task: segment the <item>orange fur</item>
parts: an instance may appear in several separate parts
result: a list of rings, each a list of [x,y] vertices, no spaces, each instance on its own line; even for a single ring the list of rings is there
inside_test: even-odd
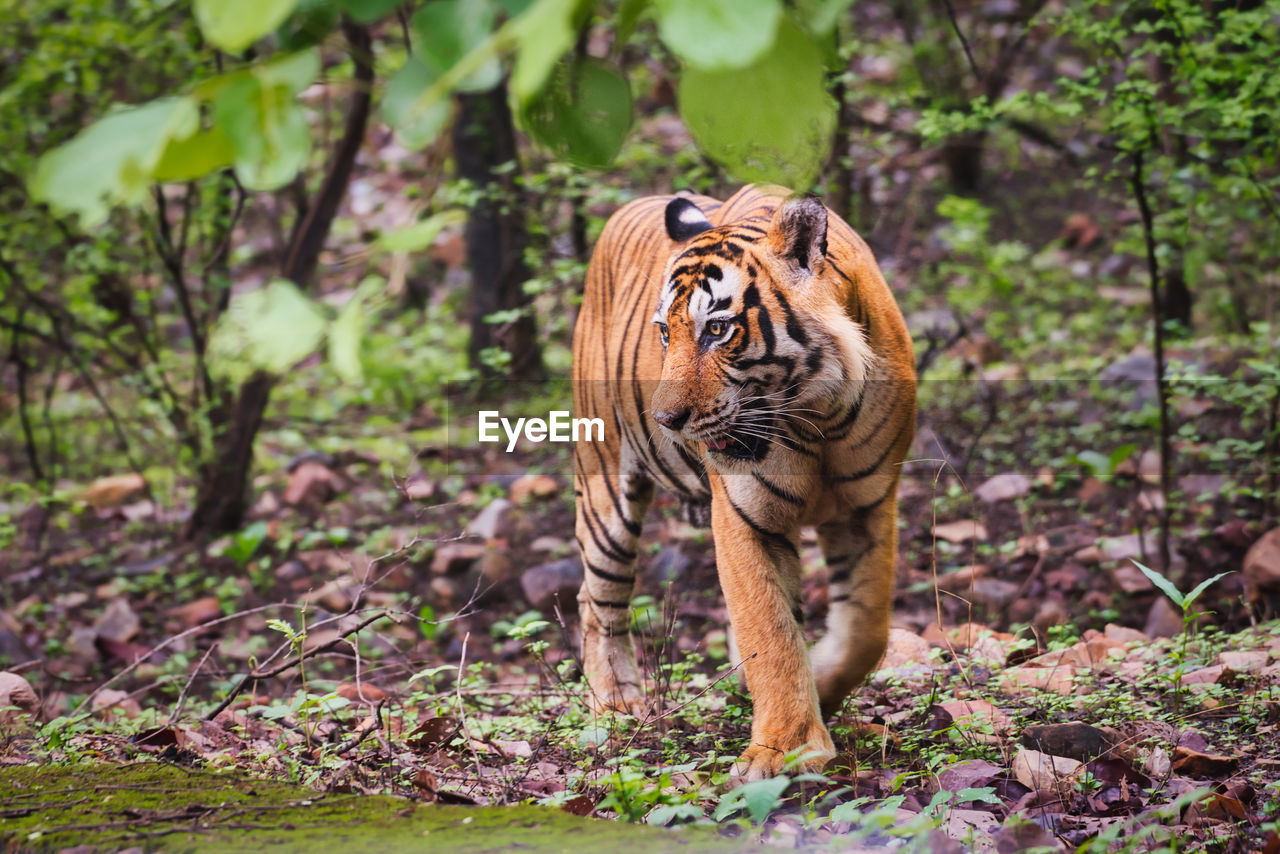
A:
[[[655,484],[675,492],[696,517],[709,501],[718,572],[754,706],[751,742],[735,771],[752,780],[780,772],[787,753],[808,747],[807,769],[820,769],[835,752],[824,721],[877,663],[887,639],[896,550],[896,493],[899,470],[915,429],[915,375],[911,344],[902,316],[866,244],[841,220],[811,198],[789,198],[779,187],[746,187],[723,204],[706,197],[686,197],[708,217],[703,231],[676,243],[663,218],[674,197],[650,197],[630,203],[611,218],[594,252],[574,340],[575,416],[605,419],[605,441],[576,447],[577,536],[587,570],[580,600],[584,667],[599,706],[639,714],[647,709],[628,624],[638,536]],[[798,621],[800,588],[799,532],[802,525],[815,525],[833,580],[826,636],[808,653]],[[670,332],[665,352],[659,328]]]

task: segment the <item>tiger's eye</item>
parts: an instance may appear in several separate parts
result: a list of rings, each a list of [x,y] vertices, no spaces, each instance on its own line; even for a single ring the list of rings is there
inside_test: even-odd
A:
[[[712,321],[707,326],[707,332],[713,336],[719,336],[723,334],[725,330],[725,323],[722,321]]]

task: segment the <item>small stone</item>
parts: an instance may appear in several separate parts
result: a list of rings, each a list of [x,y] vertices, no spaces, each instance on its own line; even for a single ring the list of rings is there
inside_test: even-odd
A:
[[[1243,565],[1243,573],[1246,583],[1259,587],[1280,587],[1280,527],[1276,527],[1267,532],[1251,546],[1245,557]]]
[[[1269,658],[1268,650],[1252,650],[1248,651],[1225,651],[1220,653],[1217,660],[1222,665],[1237,673],[1260,671],[1267,665]]]
[[[1149,642],[1150,638],[1144,633],[1136,629],[1118,625],[1113,623],[1108,623],[1104,629],[1104,633],[1107,638],[1122,644],[1139,643],[1144,643]]]
[[[140,620],[123,598],[116,598],[110,603],[96,622],[94,628],[95,634],[100,637],[119,642],[127,642],[137,635],[140,629]]]
[[[1023,731],[1020,738],[1021,744],[1029,748],[1056,756],[1063,756],[1083,762],[1088,762],[1108,754],[1117,744],[1118,733],[1076,721],[1064,723],[1028,726]]]
[[[982,501],[992,504],[1016,499],[1029,493],[1032,486],[1031,480],[1025,475],[1018,473],[1006,473],[996,475],[985,482],[974,490],[974,495]]]
[[[0,673],[0,708],[9,707],[16,707],[23,712],[30,715],[36,713],[40,705],[39,698],[30,683],[23,677],[17,674],[5,671]],[[0,721],[4,720],[4,713],[0,711]]]
[[[1184,626],[1182,614],[1167,598],[1161,596],[1154,601],[1149,613],[1144,631],[1147,636],[1154,638],[1170,638],[1178,636],[1184,631]]]
[[[953,522],[938,524],[933,527],[933,535],[939,539],[958,544],[975,540],[985,541],[988,536],[986,528],[982,523],[972,520],[961,520]]]
[[[457,575],[463,573],[475,563],[486,552],[486,547],[479,543],[457,542],[441,543],[436,550],[431,565],[431,572],[436,575]]]
[[[274,572],[275,577],[282,581],[293,581],[305,577],[311,570],[302,561],[295,559],[290,559],[278,567]]]
[[[1008,693],[1014,696],[1026,695],[1040,689],[1067,696],[1075,692],[1074,680],[1076,669],[1071,664],[1054,667],[1041,667],[1019,666],[1006,669],[1003,674],[1003,686]]]
[[[474,517],[467,526],[466,530],[468,534],[486,540],[496,539],[506,526],[510,512],[514,506],[512,502],[504,498],[495,498]]]
[[[1023,748],[1015,755],[1012,765],[1013,776],[1022,784],[1032,790],[1051,789],[1057,786],[1071,783],[1073,779],[1084,767],[1083,763],[1071,758],[1055,756],[1038,751]]]
[[[330,469],[322,463],[314,461],[306,461],[299,464],[291,473],[283,497],[284,503],[297,506],[302,505],[316,506],[329,501],[343,486],[341,479]]]
[[[1218,684],[1230,670],[1223,664],[1217,664],[1211,666],[1190,671],[1183,674],[1180,681],[1183,686],[1200,686]]]
[[[932,647],[923,637],[904,629],[891,628],[885,653],[879,664],[877,669],[887,669],[903,667],[924,663],[930,660]]]
[[[1130,562],[1116,564],[1110,571],[1111,578],[1116,587],[1126,594],[1133,594],[1147,592],[1153,589],[1153,585],[1149,578]]]
[[[561,486],[553,477],[546,475],[524,475],[513,482],[509,489],[509,497],[512,502],[519,504],[530,498],[544,498],[553,496],[559,492]]]
[[[423,502],[431,501],[436,495],[436,484],[421,475],[413,475],[404,483],[403,490],[405,497],[412,501]]]
[[[513,566],[512,562],[506,553],[491,548],[485,552],[476,563],[476,567],[480,574],[488,581],[496,584],[504,582],[511,578]]]
[[[526,598],[534,609],[550,614],[554,605],[558,605],[562,611],[577,611],[577,595],[583,581],[583,568],[580,558],[576,556],[530,568],[521,576],[521,586]]]
[[[135,718],[141,714],[141,708],[137,701],[123,691],[114,689],[105,689],[98,692],[93,698],[91,705],[93,711],[103,717],[108,719],[117,715],[122,715],[128,718]]]

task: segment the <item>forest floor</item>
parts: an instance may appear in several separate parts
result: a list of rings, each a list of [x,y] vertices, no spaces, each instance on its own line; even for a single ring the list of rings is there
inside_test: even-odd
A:
[[[1174,382],[1170,402],[1175,459],[1162,489],[1141,264],[1107,238],[1122,226],[1097,210],[1071,226],[1063,198],[1038,203],[1038,183],[1012,173],[990,194],[998,231],[1025,212],[998,207],[1016,185],[1039,230],[1011,252],[981,231],[968,272],[955,270],[958,219],[929,231],[912,213],[886,215],[867,228],[907,314],[924,366],[918,435],[903,471],[900,545],[891,650],[830,726],[840,755],[820,778],[796,774],[730,789],[728,768],[746,744],[751,707],[730,661],[710,532],[677,522],[675,503],[661,496],[645,527],[633,627],[654,712],[645,720],[592,713],[575,654],[577,563],[568,446],[508,453],[473,441],[478,408],[536,414],[567,407],[564,388],[510,389],[498,404],[433,392],[464,348],[451,296],[379,323],[368,344],[365,387],[336,392],[311,364],[282,381],[258,441],[255,504],[243,530],[202,547],[175,545],[190,484],[164,466],[60,484],[56,498],[0,507],[0,577],[0,842],[7,850],[217,847],[279,805],[281,822],[316,829],[350,821],[341,811],[310,825],[303,804],[366,803],[371,814],[421,836],[436,806],[445,825],[467,822],[444,807],[530,805],[635,823],[709,826],[730,851],[766,844],[808,850],[1191,850],[1280,852],[1280,530],[1275,530],[1275,452],[1256,440],[1274,391],[1239,379],[1238,367],[1258,354],[1222,337],[1180,338],[1170,350],[1179,372],[1215,383]],[[386,156],[358,177],[335,257],[352,257],[376,217],[405,219],[405,179]],[[948,307],[986,274],[1028,284],[1016,308],[975,317]],[[922,208],[917,182],[939,179],[908,152],[878,174],[911,176],[890,188],[886,212]],[[803,540],[806,626],[815,637],[826,613],[825,569],[813,538]],[[214,794],[182,799],[163,765],[253,796],[244,809],[211,808]],[[567,372],[565,311],[557,305],[538,309],[560,324],[546,353],[554,374]],[[164,782],[103,783],[101,765],[123,775],[160,774]],[[1160,563],[1158,517],[1170,509],[1170,565]],[[687,837],[670,835],[636,846],[685,851]],[[489,850],[472,834],[448,842],[458,850]],[[457,245],[437,253],[456,281]],[[302,796],[246,776],[306,787]],[[593,217],[616,207],[617,197],[597,201]],[[576,838],[546,850],[581,848]]]

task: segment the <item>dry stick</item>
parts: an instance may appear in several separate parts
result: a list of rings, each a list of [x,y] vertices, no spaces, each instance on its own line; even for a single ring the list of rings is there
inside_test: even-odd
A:
[[[961,29],[951,0],[942,0],[952,27],[960,42],[972,73],[979,83],[983,83],[983,76],[978,68],[968,42]]]
[[[181,691],[178,699],[166,723],[166,726],[172,726],[175,722],[185,701],[187,695],[196,677],[213,651],[218,648],[218,642],[214,641],[206,651],[185,684]]]
[[[273,677],[323,652],[327,652],[345,642],[346,637],[359,632],[372,623],[389,615],[384,610],[380,610],[333,639],[310,650],[305,650],[298,655],[268,670],[255,669],[246,674],[231,690],[228,695],[218,706],[205,716],[205,720],[212,720],[230,705],[249,682]],[[325,622],[313,626],[312,630]]]
[[[1170,571],[1170,468],[1171,454],[1168,409],[1168,391],[1165,379],[1165,367],[1163,325],[1163,309],[1159,286],[1159,270],[1154,233],[1153,218],[1146,195],[1143,171],[1143,150],[1139,149],[1133,153],[1133,167],[1130,183],[1138,204],[1142,221],[1153,313],[1154,350],[1159,419],[1160,467],[1160,485],[1163,501],[1157,513],[1160,529],[1159,533],[1160,571],[1166,573]]]
[[[470,634],[469,630],[464,636],[461,651],[457,677],[455,683],[455,693],[457,701],[460,726],[476,766],[478,785],[483,783],[483,770],[467,723],[461,690],[461,685],[464,672],[466,650]]]

